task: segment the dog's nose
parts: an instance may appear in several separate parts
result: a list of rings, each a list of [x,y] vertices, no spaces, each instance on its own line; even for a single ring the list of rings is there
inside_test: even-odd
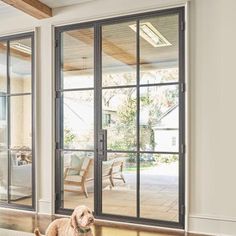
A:
[[[92,223],[94,222],[94,218],[90,217],[92,218],[89,218],[89,222]]]

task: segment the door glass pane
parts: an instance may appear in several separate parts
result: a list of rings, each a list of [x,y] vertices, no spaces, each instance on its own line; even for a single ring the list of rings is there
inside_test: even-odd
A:
[[[24,95],[22,96],[11,96],[10,100],[11,130],[11,148],[14,149],[32,149],[32,118],[31,95]]]
[[[31,69],[32,65],[31,60],[32,56],[31,39],[32,38],[28,38],[26,39],[16,40],[10,42],[10,83],[11,93],[30,93],[31,91],[31,77],[32,73]]]
[[[7,92],[7,43],[5,42],[0,42],[0,95],[2,95]]]
[[[25,147],[24,149],[20,149],[12,151],[10,156],[11,160],[11,173],[10,192],[10,201],[18,204],[31,206],[32,204],[32,151],[29,149]]]
[[[7,130],[7,98],[5,97],[0,97],[0,201],[7,201],[8,183],[8,154],[7,147],[8,149]]]
[[[7,121],[7,97],[5,96],[0,96],[0,150],[3,150],[7,148],[8,147],[7,138],[7,126],[8,128]]]
[[[131,22],[120,23],[118,24],[106,25],[102,27],[102,86],[105,87],[109,86],[126,85],[136,84],[136,33],[129,27],[136,24],[135,20]]]
[[[93,211],[94,207],[94,154],[91,152],[68,152],[64,151],[61,155],[62,163],[62,171],[63,175],[62,179],[63,187],[62,192],[63,190],[63,198],[62,203],[64,208],[73,209],[79,205],[85,205],[92,209]]]
[[[179,194],[178,191],[179,187],[178,183],[179,179],[179,159],[178,155],[168,154],[156,154],[149,153],[145,154],[141,154],[140,157],[140,216],[143,218],[155,219],[167,221],[178,221],[178,207],[179,203],[178,198]]]
[[[108,149],[113,150],[121,150],[125,151],[130,150],[136,150],[136,111],[137,107],[136,98],[136,88],[129,88],[125,89],[104,89],[102,93],[102,107],[103,129],[107,129],[107,145]]]
[[[179,146],[179,118],[178,85],[171,85],[169,86],[152,86],[144,87],[140,88],[140,149],[143,151],[176,152],[178,152]]]
[[[154,17],[152,18],[146,18],[140,21],[140,83],[143,84],[159,83],[174,82],[178,82],[178,63],[179,47],[178,49],[179,42],[178,37],[179,39],[178,27],[179,29],[178,14],[170,14],[172,15]],[[135,26],[131,27],[136,30]]]
[[[80,29],[66,32],[62,33],[62,45],[63,49],[62,52],[63,56],[62,79],[62,88],[67,89],[74,88],[78,88],[93,87],[94,81],[94,32],[93,28],[87,28],[85,29]]]
[[[102,161],[102,212],[104,213],[117,215],[130,216],[136,216],[136,185],[137,171],[136,158],[137,158],[135,153],[108,153],[107,160]]]
[[[3,201],[7,201],[8,185],[8,151],[6,150],[0,149],[0,202]]]
[[[63,95],[63,100],[64,122],[64,148],[71,149],[83,149],[90,150],[94,148],[94,90],[86,90],[84,91],[75,91],[65,92]]]
[[[32,69],[32,37],[28,36],[27,38],[21,39],[9,39],[8,42],[0,42],[0,201],[4,201],[9,200],[9,204],[13,203],[14,204],[32,207],[32,195],[33,165],[32,138],[32,98],[31,94]],[[9,57],[9,64],[7,69],[7,54]],[[7,70],[9,71],[9,80],[7,83]]]
[[[60,78],[58,112],[61,122],[58,126],[60,137],[61,150],[57,150],[61,171],[59,176],[61,197],[60,207],[66,209],[72,209],[82,203],[93,209],[101,210],[98,215],[104,214],[143,219],[178,222],[179,215],[179,153],[179,123],[180,112],[179,107],[179,58],[183,57],[179,50],[179,23],[180,13],[171,13],[131,18],[125,23],[125,19],[107,22],[101,22],[90,28],[80,28],[60,33],[61,41],[58,51],[61,56],[60,61]],[[101,172],[98,176],[94,176],[94,163],[97,163]],[[101,68],[94,67],[94,63],[100,63],[101,58]],[[94,186],[98,193],[98,200],[94,194]],[[94,143],[98,144],[98,150],[94,149]],[[102,77],[95,78],[100,72]],[[97,44],[100,36],[101,45]],[[108,150],[100,150],[106,146]],[[97,190],[94,184],[98,183]],[[102,153],[108,154],[101,157]],[[97,54],[93,54],[96,48]],[[139,209],[141,215],[137,215]],[[93,139],[98,136],[98,140]],[[94,202],[99,205],[94,206]],[[98,152],[99,156],[94,155]]]

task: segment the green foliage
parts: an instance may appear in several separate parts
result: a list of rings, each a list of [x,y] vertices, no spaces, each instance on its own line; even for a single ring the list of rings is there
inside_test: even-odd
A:
[[[64,145],[67,147],[72,143],[75,141],[76,137],[77,136],[73,133],[72,132],[70,129],[66,128],[64,130]]]
[[[136,140],[136,129],[137,125],[136,118],[137,105],[136,94],[136,89],[133,88],[129,89],[124,89],[106,90],[103,95],[103,103],[108,108],[112,108],[112,103],[113,99],[121,99],[122,103],[111,113],[112,121],[111,123],[103,127],[108,130],[110,138],[112,137],[112,142],[108,143],[108,148],[114,150],[134,150],[137,145]],[[140,94],[140,104],[141,112],[146,112],[147,119],[140,127],[140,146],[141,150],[146,150],[147,145],[151,151],[155,149],[154,131],[153,128],[156,124],[161,116],[170,108],[175,105],[178,100],[178,89],[174,89],[172,87],[145,87]],[[128,153],[129,157],[128,163],[136,163],[136,156]],[[166,163],[173,160],[172,159],[161,156],[159,161]],[[172,78],[172,70],[166,71],[164,76]],[[130,78],[131,77],[127,77],[127,84]],[[125,79],[125,75],[123,75],[122,79]]]
[[[112,144],[108,147],[109,149],[118,150],[133,150],[136,145],[136,138],[135,140],[136,132],[136,99],[132,98],[132,95],[134,91],[133,89],[125,90],[120,89],[118,93],[122,92],[125,96],[126,94],[126,98],[117,111],[116,116],[115,123],[110,125],[109,130],[110,133],[112,133]],[[130,158],[131,162],[134,159],[131,153]]]
[[[156,156],[155,158],[157,163],[170,163],[178,161],[178,156],[176,155],[159,155],[161,154],[157,155]]]

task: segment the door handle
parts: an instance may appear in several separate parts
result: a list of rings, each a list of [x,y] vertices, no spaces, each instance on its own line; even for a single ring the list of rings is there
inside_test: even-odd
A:
[[[100,158],[102,161],[106,161],[107,159],[107,130],[103,129],[104,130],[100,130],[99,135],[98,149]]]

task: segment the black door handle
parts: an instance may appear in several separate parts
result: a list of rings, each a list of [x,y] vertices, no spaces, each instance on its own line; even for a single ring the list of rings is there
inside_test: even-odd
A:
[[[100,130],[99,135],[98,150],[100,158],[102,161],[106,161],[107,159],[107,130],[103,129],[104,130]]]

